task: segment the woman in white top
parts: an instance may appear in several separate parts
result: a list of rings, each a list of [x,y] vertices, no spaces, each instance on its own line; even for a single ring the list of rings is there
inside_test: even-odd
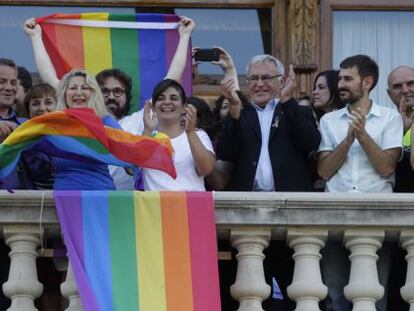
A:
[[[185,104],[185,92],[181,84],[174,80],[170,79],[165,79],[159,83],[154,89],[152,96],[152,104],[147,102],[144,109],[144,135],[150,136],[155,130],[164,133],[170,137],[174,152],[173,160],[177,173],[177,177],[175,180],[165,173],[158,170],[150,169],[142,169],[145,190],[193,191],[205,191],[204,180],[204,176],[209,174],[213,170],[215,163],[215,155],[211,141],[206,133],[202,130],[196,128],[197,119],[195,106]]]

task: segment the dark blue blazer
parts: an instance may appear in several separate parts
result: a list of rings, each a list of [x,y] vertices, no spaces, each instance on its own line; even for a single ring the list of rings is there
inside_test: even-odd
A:
[[[320,135],[311,108],[299,106],[294,98],[288,101],[277,105],[273,116],[268,148],[272,167],[276,191],[312,191],[312,181],[309,157],[310,153],[318,148],[320,141]],[[241,117],[237,120],[229,116],[224,121],[217,147],[217,154],[220,159],[233,162],[234,166],[228,189],[234,191],[252,191],[262,143],[260,125],[257,113],[254,106],[250,105],[246,108],[241,110]]]

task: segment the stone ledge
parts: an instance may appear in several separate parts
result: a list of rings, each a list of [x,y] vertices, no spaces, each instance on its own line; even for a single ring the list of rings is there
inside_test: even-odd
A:
[[[257,226],[270,227],[275,232],[284,232],[287,227],[323,227],[335,231],[342,230],[346,228],[366,227],[381,228],[391,231],[414,228],[414,194],[380,194],[346,193],[337,194],[327,193],[294,193],[234,192],[213,192],[216,206],[216,222],[219,232],[226,232],[230,227],[239,226]],[[39,224],[42,198],[43,202],[42,222],[44,226],[58,226],[52,195],[52,191],[16,191],[12,193],[5,191],[0,191],[0,226],[7,224]]]

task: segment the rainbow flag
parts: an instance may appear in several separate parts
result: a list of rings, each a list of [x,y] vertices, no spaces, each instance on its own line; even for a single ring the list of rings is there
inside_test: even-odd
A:
[[[77,192],[67,191],[55,192],[54,196],[58,215],[83,306],[85,311],[221,311],[220,302],[216,237],[212,194],[207,192],[179,192],[81,191]]]
[[[40,151],[51,156],[60,157],[82,161],[127,167],[133,165],[158,169],[164,171],[174,178],[176,174],[172,159],[173,150],[168,137],[162,134],[153,138],[135,135],[118,129],[105,127],[99,117],[90,108],[75,108],[50,113],[33,118],[25,122],[20,126],[0,144],[0,179],[8,176],[16,166],[23,151],[35,148]]]
[[[104,69],[119,68],[131,76],[133,83],[133,94],[130,111],[134,112],[142,108],[146,99],[150,98],[155,85],[165,77],[179,41],[178,26],[179,17],[175,15],[159,14],[119,14],[99,13],[61,14],[57,13],[49,16],[37,18],[37,22],[41,25],[44,43],[53,63],[59,78],[72,69],[77,68],[82,68],[92,73],[96,74]],[[191,47],[188,52],[187,64],[182,81],[187,93],[191,95]]]

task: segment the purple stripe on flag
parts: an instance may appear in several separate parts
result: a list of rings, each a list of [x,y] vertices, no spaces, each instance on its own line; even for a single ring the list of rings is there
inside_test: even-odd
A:
[[[94,295],[91,289],[85,272],[83,268],[84,258],[82,207],[82,197],[80,191],[54,191],[54,198],[58,216],[63,234],[65,238],[65,242],[72,267],[75,277],[77,286],[81,299],[84,310],[91,311],[100,311]]]
[[[174,56],[176,48],[178,44],[179,40],[179,33],[176,31],[166,31],[166,47],[167,45],[166,54],[166,67],[168,68]],[[172,15],[165,15],[164,17],[164,21],[167,22],[178,22],[179,20],[178,16]]]
[[[166,58],[166,46],[165,33],[158,30],[142,29],[138,32],[140,56],[140,67],[141,87],[140,102],[145,102],[145,100],[151,97],[152,91],[157,83],[164,79],[167,73]],[[137,22],[163,22],[164,18],[162,14],[147,14],[145,15],[137,15]]]
[[[187,53],[187,61],[185,69],[183,75],[181,83],[186,91],[187,96],[192,96],[192,58],[191,45],[190,43]],[[175,53],[179,40],[179,35],[178,31],[168,30],[170,31],[166,31],[167,61],[167,72]],[[164,22],[179,22],[179,17],[175,15],[164,15]]]

